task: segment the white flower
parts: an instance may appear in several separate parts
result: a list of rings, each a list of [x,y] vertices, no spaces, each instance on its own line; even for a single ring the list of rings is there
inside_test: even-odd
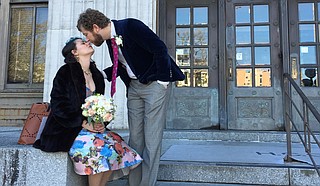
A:
[[[112,98],[107,99],[105,96],[99,94],[95,94],[86,98],[84,104],[82,104],[81,109],[83,109],[82,114],[83,116],[87,117],[88,123],[90,123],[94,126],[94,123],[101,123],[105,122],[109,123],[114,119],[115,107],[116,107],[113,102]]]
[[[119,46],[123,46],[123,42],[122,37],[121,35],[117,36],[118,35],[114,36],[116,44]]]

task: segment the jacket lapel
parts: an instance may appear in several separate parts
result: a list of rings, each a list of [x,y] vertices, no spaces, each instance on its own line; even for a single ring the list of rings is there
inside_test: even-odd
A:
[[[130,67],[134,74],[135,74],[135,69],[133,67],[129,57],[128,58],[127,50],[130,45],[131,44],[127,42],[130,42],[128,38],[126,41],[127,32],[124,31],[124,29],[126,22],[122,22],[126,20],[122,20],[121,24],[120,22],[116,20],[112,20],[112,21],[114,24],[115,30],[117,35],[119,36],[121,35],[123,39],[123,45],[121,48],[120,46],[121,52],[127,63]],[[108,43],[109,49],[111,46],[111,42],[112,41],[108,40],[110,42],[110,46]],[[112,61],[113,59],[113,53],[112,55]],[[111,49],[112,51],[112,48]],[[110,49],[109,50],[110,52]]]
[[[75,88],[76,92],[75,94],[78,96],[79,100],[79,104],[82,104],[82,102],[85,98],[86,97],[85,92],[87,92],[83,90],[85,90],[85,80],[82,69],[81,70],[81,65],[77,62],[73,63],[69,63],[70,68],[71,72],[71,76],[72,80],[74,83]]]

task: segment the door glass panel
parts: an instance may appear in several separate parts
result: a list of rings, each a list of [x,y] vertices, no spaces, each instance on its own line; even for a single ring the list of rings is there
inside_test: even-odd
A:
[[[254,43],[259,44],[264,43],[268,43],[270,42],[269,37],[269,26],[254,26]]]
[[[257,23],[265,22],[269,22],[269,14],[268,5],[254,5],[253,8],[254,12],[253,19],[254,17],[254,22]]]
[[[254,48],[255,52],[255,64],[258,65],[270,65],[270,47],[256,47]]]
[[[208,43],[208,28],[194,28],[194,45],[207,45]]]
[[[320,65],[319,62],[319,36],[320,35],[319,19],[320,14],[319,7],[320,3],[306,2],[297,2],[298,9],[299,37],[299,55],[300,69],[299,73],[300,79],[300,85],[304,87],[318,87],[318,82],[317,78],[319,78],[317,74]],[[296,35],[291,37],[297,37]]]
[[[318,9],[317,7],[318,11],[318,20],[319,22],[320,12],[320,8],[319,10],[320,4],[319,2],[317,5]]]
[[[318,44],[320,41],[320,23],[318,26]]]
[[[236,64],[237,66],[246,65],[251,65],[251,47],[237,47],[236,50]]]
[[[177,28],[176,31],[176,45],[190,45],[190,28]]]
[[[190,25],[190,8],[177,8],[176,11],[176,25]]]
[[[181,48],[183,49],[179,48],[181,49],[176,49],[176,62],[178,65],[179,66],[190,66],[190,48]]]
[[[236,6],[235,9],[235,17],[236,23],[250,23],[250,6]]]
[[[208,8],[206,7],[196,7],[198,8],[194,8],[194,24],[200,25],[204,24],[208,24]]]
[[[271,85],[271,72],[270,68],[255,68],[255,87],[270,87]]]
[[[312,3],[299,3],[298,7],[299,15],[299,21],[314,21],[314,4]]]
[[[235,69],[237,81],[236,82],[238,87],[266,87],[271,86],[271,69],[270,67],[271,63],[270,32],[269,5],[255,5],[253,4],[249,6],[235,6],[236,19],[235,30],[235,38],[236,42],[235,51],[236,49],[235,56]],[[261,74],[263,77],[259,78]],[[254,14],[250,14],[251,11]],[[260,46],[256,46],[257,43]]]
[[[299,27],[300,42],[315,42],[315,25],[313,24],[300,24]]]
[[[237,75],[237,87],[252,87],[252,69],[246,68],[247,69],[240,68],[242,69],[238,68],[237,69],[236,71]]]
[[[190,87],[191,85],[190,73],[190,69],[181,69],[184,75],[185,75],[185,79],[182,81],[178,81],[176,82],[178,87]]]
[[[194,65],[197,66],[207,66],[208,64],[208,48],[194,48]]]
[[[251,42],[251,33],[250,28],[251,30],[250,26],[237,26],[236,29],[236,44],[250,44]]]
[[[175,29],[176,33],[175,42],[176,62],[186,75],[186,80],[177,83],[177,86],[202,87],[208,87],[209,58],[208,50],[209,42],[209,24],[208,8],[207,6],[197,7],[186,6],[182,7],[176,8],[176,22]]]
[[[316,64],[316,47],[314,46],[300,46],[300,64]]]
[[[318,82],[316,81],[317,79],[317,69],[315,68],[301,68],[301,86],[310,87],[314,86],[318,86]]]
[[[194,87],[208,87],[208,69],[195,69],[194,72]]]

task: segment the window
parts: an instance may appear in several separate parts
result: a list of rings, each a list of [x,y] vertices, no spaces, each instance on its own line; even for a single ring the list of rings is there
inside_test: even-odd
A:
[[[236,76],[237,80],[236,87],[272,87],[271,80],[271,49],[270,32],[269,5],[257,4],[259,5],[251,4],[249,5],[239,5],[235,6],[235,18],[236,22],[235,27],[236,43],[236,51],[235,55],[236,61]]]
[[[298,25],[299,33],[299,47],[300,51],[299,55],[300,59],[300,74],[301,86],[308,87],[319,87],[318,78],[318,73],[320,66],[318,59],[319,59],[319,52],[320,44],[319,29],[320,25],[319,23],[320,19],[319,16],[320,10],[319,11],[320,3],[299,3],[298,5],[299,27]],[[318,12],[315,11],[318,10]]]
[[[186,77],[184,81],[178,81],[177,84],[178,87],[208,87],[209,69],[209,43],[208,32],[209,28],[208,21],[208,7],[203,6],[201,7],[184,7],[176,8],[175,39],[176,37],[175,44],[176,48],[175,53],[177,63],[182,70]]]
[[[9,41],[8,51],[7,68],[6,80],[5,84],[7,89],[14,88],[42,89],[44,80],[46,47],[46,39],[48,15],[48,11],[47,4],[41,4],[11,4],[10,11]]]

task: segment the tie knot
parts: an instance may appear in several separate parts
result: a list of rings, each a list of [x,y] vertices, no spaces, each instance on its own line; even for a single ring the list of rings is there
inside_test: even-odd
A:
[[[112,46],[117,46],[115,38],[111,38],[111,42]]]

